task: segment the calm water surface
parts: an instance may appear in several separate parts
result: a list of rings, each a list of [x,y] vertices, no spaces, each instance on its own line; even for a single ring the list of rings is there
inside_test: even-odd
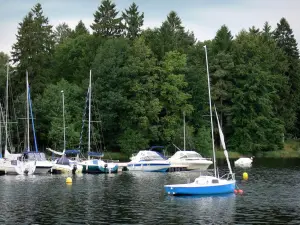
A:
[[[168,184],[191,181],[198,176],[200,172],[147,173],[123,172],[118,174],[88,175],[73,175],[73,184],[68,186],[65,182],[66,176],[58,175],[30,176],[0,176],[0,224],[300,224],[300,160],[265,160],[255,159],[253,167],[249,169],[242,169],[234,168],[237,178],[237,185],[246,192],[241,196],[232,194],[223,196],[205,197],[180,197],[168,196],[164,193],[163,185]],[[243,171],[249,172],[249,181],[241,181]],[[225,167],[224,162],[219,162],[220,168]]]

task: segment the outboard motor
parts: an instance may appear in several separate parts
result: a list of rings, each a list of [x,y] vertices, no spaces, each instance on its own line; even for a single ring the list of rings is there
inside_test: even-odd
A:
[[[77,169],[77,165],[74,165],[72,170],[72,174],[75,174]]]

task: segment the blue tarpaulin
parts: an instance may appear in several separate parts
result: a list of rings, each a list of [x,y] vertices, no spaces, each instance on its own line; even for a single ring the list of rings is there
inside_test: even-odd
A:
[[[88,152],[89,157],[90,156],[98,157],[102,157],[105,155],[101,152]]]
[[[73,150],[65,150],[65,152],[63,153],[68,154],[79,154],[80,152],[81,151],[75,149]]]

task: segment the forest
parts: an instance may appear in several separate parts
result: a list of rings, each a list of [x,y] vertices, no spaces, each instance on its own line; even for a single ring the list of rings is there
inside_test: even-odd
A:
[[[163,145],[170,151],[174,150],[173,144],[183,149],[183,115],[185,115],[187,149],[195,149],[205,156],[211,153],[211,135],[207,75],[203,45],[207,45],[212,101],[218,111],[228,150],[253,155],[258,153],[282,149],[286,138],[298,138],[300,134],[300,71],[299,50],[291,27],[286,19],[282,18],[273,29],[268,22],[259,25],[261,29],[254,26],[241,31],[234,37],[226,25],[221,26],[213,39],[202,42],[196,39],[192,31],[186,30],[180,17],[176,12],[170,11],[165,20],[159,27],[143,29],[144,14],[134,2],[123,12],[118,11],[117,7],[111,0],[103,0],[95,10],[93,23],[86,25],[80,20],[75,28],[71,29],[67,23],[61,23],[56,28],[52,26],[39,3],[35,5],[19,24],[15,42],[9,57],[7,53],[0,52],[0,89],[2,110],[4,115],[6,92],[7,64],[9,60],[8,93],[8,127],[10,139],[10,145],[15,147],[17,152],[23,151],[26,132],[26,73],[28,70],[35,130],[39,149],[43,151],[48,147],[61,151],[63,147],[63,108],[61,91],[64,90],[64,97],[67,149],[79,149],[84,153],[87,148],[87,137],[88,103],[87,98],[90,69],[92,74],[92,105],[91,109],[92,123],[92,149],[102,151],[120,152],[129,155],[141,149],[147,149],[153,145]],[[214,136],[218,137],[217,128]],[[215,138],[218,146],[219,139]]]

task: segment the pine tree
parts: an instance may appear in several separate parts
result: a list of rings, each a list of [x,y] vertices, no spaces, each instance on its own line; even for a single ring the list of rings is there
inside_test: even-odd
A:
[[[226,52],[230,50],[231,49],[233,36],[232,37],[231,32],[226,25],[223,25],[217,32],[215,37],[213,41],[213,45],[214,53],[221,52],[219,51],[224,51]]]
[[[121,17],[118,17],[118,11],[116,11],[116,5],[109,0],[103,0],[101,4],[98,8],[94,15],[94,22],[91,26],[92,30],[94,31],[93,34],[97,36],[108,37],[117,37],[121,36],[123,32],[123,28],[122,19]]]
[[[16,92],[19,93],[25,91],[25,74],[27,69],[29,75],[29,81],[34,85],[33,93],[41,93],[43,89],[47,83],[49,79],[45,71],[51,66],[50,62],[54,49],[54,36],[52,30],[52,26],[48,24],[48,18],[43,15],[41,4],[37,3],[34,7],[25,17],[19,25],[17,37],[17,42],[13,45],[11,54],[13,63],[18,63],[17,66],[18,73],[17,80],[14,81],[15,87]]]
[[[168,15],[166,20],[162,24],[160,28],[151,30],[149,29],[144,32],[144,35],[147,43],[151,48],[152,51],[156,54],[158,59],[162,60],[166,53],[170,51],[177,51],[181,53],[186,53],[191,46],[195,44],[195,38],[193,33],[185,30],[183,26],[180,18],[175,11],[171,11]]]
[[[294,37],[293,30],[291,29],[289,24],[285,18],[282,18],[278,24],[277,23],[277,27],[274,33],[274,37],[277,42],[278,46],[282,48],[288,56],[295,59],[299,59],[299,51],[297,47],[297,43],[295,38]]]
[[[80,35],[90,34],[89,33],[89,32],[82,20],[80,20],[76,26],[74,30],[74,32],[73,36],[76,37]]]
[[[287,57],[287,63],[288,67],[285,73],[286,77],[288,78],[288,82],[289,90],[286,92],[284,104],[286,108],[292,109],[291,112],[290,118],[300,118],[300,112],[299,108],[300,100],[300,70],[299,55],[299,51],[297,47],[297,43],[294,37],[293,32],[290,26],[285,18],[282,18],[278,24],[274,32],[274,37],[276,41],[278,46],[283,50]],[[292,123],[286,124],[286,128],[287,132],[299,137],[300,133],[299,124],[300,126],[300,119],[295,120],[295,124]]]
[[[126,37],[130,39],[134,39],[141,34],[141,27],[143,26],[144,20],[144,13],[141,13],[141,15],[138,11],[138,6],[134,3],[132,3],[127,11],[127,9],[125,9],[125,14],[123,11],[122,16],[125,21],[125,25]]]

